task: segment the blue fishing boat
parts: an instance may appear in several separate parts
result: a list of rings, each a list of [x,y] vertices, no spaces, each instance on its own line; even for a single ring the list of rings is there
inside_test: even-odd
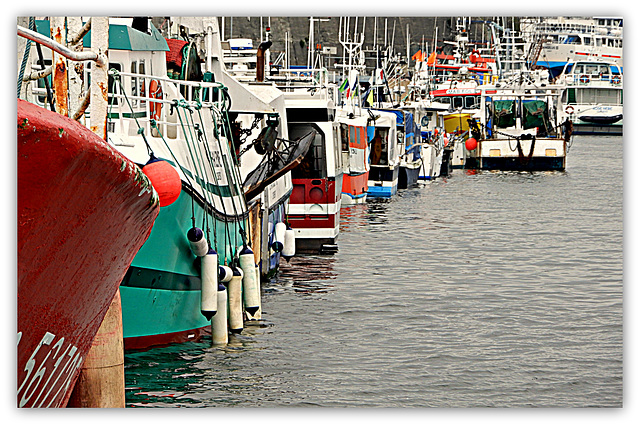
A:
[[[397,140],[399,151],[399,161],[398,184],[398,189],[405,189],[416,184],[418,180],[423,161],[420,128],[415,124],[413,112],[403,109],[385,109],[380,111],[392,112],[396,117]]]

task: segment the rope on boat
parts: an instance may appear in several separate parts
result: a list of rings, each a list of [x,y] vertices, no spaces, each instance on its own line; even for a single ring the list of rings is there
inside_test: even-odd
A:
[[[535,135],[524,134],[517,136],[501,132],[497,130],[489,128],[488,126],[473,119],[467,119],[470,126],[473,137],[480,141],[481,135],[479,126],[483,127],[485,131],[490,131],[498,135],[508,138],[509,148],[512,152],[518,151],[519,158],[523,165],[531,161],[536,139]],[[563,128],[564,132],[562,132],[564,141],[567,143],[566,148],[567,154],[572,144],[572,140],[573,124],[571,120],[567,119],[565,121],[556,126],[551,129],[552,132],[557,132],[559,128]],[[522,149],[521,140],[532,140],[529,153],[526,157]],[[515,147],[510,146],[512,137],[517,142]],[[545,121],[545,130],[550,133],[547,127]]]
[[[203,106],[198,96],[194,107],[183,99],[174,100],[170,105],[170,114],[176,111],[193,166],[193,172],[196,183],[201,178],[205,204],[203,219],[203,227],[207,232],[207,240],[210,241],[209,212],[214,208],[213,195],[206,186],[209,181],[208,167],[213,175],[213,180],[216,187],[221,188],[214,166],[213,156],[209,148],[203,119],[200,112]],[[245,192],[232,182],[241,182],[239,171],[235,168],[230,168],[225,159],[224,151],[220,139],[221,134],[226,137],[232,144],[233,140],[228,113],[231,103],[226,87],[222,86],[223,100],[221,108],[210,107],[213,124],[213,135],[217,142],[221,157],[220,160],[224,169],[230,191],[234,217],[239,217],[238,207],[235,199],[236,195],[242,199],[240,209],[242,211],[242,201],[246,207]],[[123,87],[121,76],[117,70],[111,68],[110,73],[114,78],[131,112],[138,129],[137,133],[141,135],[150,157],[154,154],[146,137],[144,130],[134,113],[132,105]],[[161,131],[155,119],[149,119],[150,126],[156,130],[179,168],[183,168]],[[238,232],[246,247],[246,238],[247,218],[243,218],[238,224]],[[229,223],[225,220],[225,247],[231,247],[232,241]],[[232,160],[237,165],[239,160],[232,146],[228,146]],[[233,246],[230,253],[234,262],[237,260],[238,248]],[[224,215],[228,216],[222,194],[218,194]],[[192,198],[192,224],[195,228],[195,206]],[[194,110],[197,111],[200,123],[196,123],[193,116]],[[204,144],[204,154],[198,148],[197,141]],[[191,187],[196,187],[187,174],[184,174]],[[214,220],[214,245],[218,245]],[[196,94],[202,93],[202,87],[197,87]],[[227,263],[227,253],[225,249],[225,263]]]
[[[30,56],[31,40],[27,38],[26,45],[18,77],[17,86],[17,98],[19,99],[21,94],[21,90],[23,82],[23,78],[26,67]],[[30,16],[29,21],[29,29],[35,32],[35,18]]]
[[[118,83],[121,92],[124,96],[124,98],[131,112],[133,118],[138,128],[137,133],[141,135],[147,149],[147,151],[150,157],[153,155],[153,151],[146,138],[144,131],[144,129],[140,124],[134,112],[131,104],[125,90],[123,88],[122,81],[120,73],[115,69],[113,68],[109,70],[109,74],[111,74],[114,79],[114,81]]]

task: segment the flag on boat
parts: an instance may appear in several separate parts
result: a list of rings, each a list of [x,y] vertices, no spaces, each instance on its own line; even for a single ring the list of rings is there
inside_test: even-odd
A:
[[[373,92],[372,88],[370,88],[366,97],[366,102],[367,102],[369,106],[373,106],[374,96],[373,97]]]
[[[424,61],[424,55],[422,51],[420,50],[414,54],[411,58],[412,60],[420,62]]]
[[[357,87],[358,87],[358,81],[356,78],[356,81],[355,81],[351,90],[351,96],[355,95]],[[349,96],[348,94],[347,96]]]
[[[350,87],[349,86],[348,80],[349,79],[345,78],[339,88],[340,93],[341,92],[343,92]]]
[[[429,65],[430,66],[435,64],[436,57],[436,53],[434,50],[429,56],[427,60],[427,65]]]

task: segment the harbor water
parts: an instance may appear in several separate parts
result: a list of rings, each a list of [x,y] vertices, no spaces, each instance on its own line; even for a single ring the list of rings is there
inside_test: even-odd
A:
[[[202,341],[125,354],[126,404],[130,407],[622,407],[623,397],[623,142],[622,137],[574,136],[565,172],[500,172],[456,170],[448,177],[400,191],[393,199],[342,208],[339,252],[332,256],[298,256],[285,263],[272,282],[263,284],[263,321],[247,324],[241,335],[231,336],[228,347],[211,347],[210,337]]]

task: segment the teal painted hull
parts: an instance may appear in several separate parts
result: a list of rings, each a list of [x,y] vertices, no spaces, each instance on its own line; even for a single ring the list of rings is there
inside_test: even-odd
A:
[[[192,196],[184,190],[176,202],[161,209],[148,239],[136,256],[120,287],[122,303],[123,330],[125,349],[143,349],[148,347],[197,339],[210,323],[200,312],[201,288],[199,260],[191,251],[186,235],[192,224]],[[242,246],[241,229],[245,229],[247,220],[227,217],[226,221],[208,214],[211,244],[218,253],[220,264],[229,264],[237,248]],[[203,224],[204,209],[198,203],[193,203],[197,227],[206,231],[207,226]]]
[[[126,339],[132,339],[142,341],[149,341],[149,346],[166,344],[174,341],[184,341],[196,338],[200,329],[207,327],[210,323],[200,312],[200,291],[182,291],[158,289],[149,289],[121,286],[121,292],[123,319],[123,334]],[[133,344],[129,349],[148,345]]]

